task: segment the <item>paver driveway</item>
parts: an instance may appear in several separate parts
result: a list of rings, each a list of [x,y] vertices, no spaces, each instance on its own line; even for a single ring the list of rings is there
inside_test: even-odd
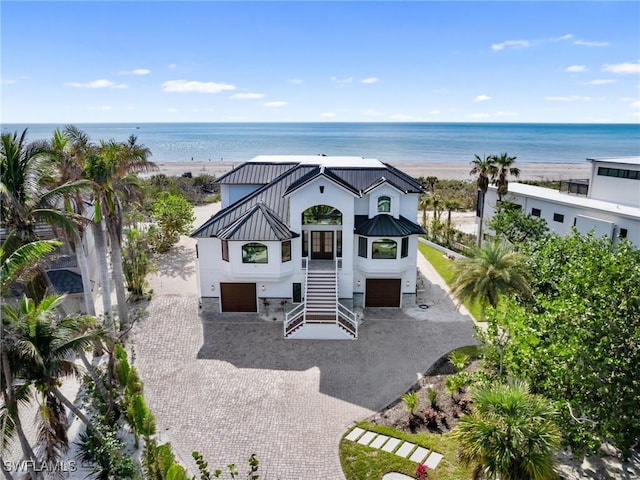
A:
[[[254,315],[199,315],[195,281],[194,249],[190,239],[183,239],[168,263],[163,264],[151,282],[156,293],[148,308],[149,316],[137,324],[135,331],[135,364],[143,377],[146,398],[156,417],[161,441],[170,441],[181,461],[195,474],[197,468],[190,455],[193,450],[199,450],[214,469],[232,463],[244,466],[250,453],[256,453],[261,463],[261,477],[270,480],[343,480],[338,453],[339,439],[353,422],[365,418],[394,401],[437,359],[455,347],[472,343],[473,331],[469,317],[458,314],[444,293],[435,285],[430,293],[441,300],[427,312],[413,317],[394,310],[369,311],[360,329],[358,340],[330,341],[283,340],[281,322],[267,322]]]
[[[361,326],[359,340],[331,341],[283,340],[281,322],[267,322],[251,315],[241,316],[223,315],[199,317],[197,296],[163,294],[153,299],[149,307],[149,317],[138,325],[135,347],[136,364],[142,375],[149,404],[156,415],[162,440],[169,440],[182,460],[195,472],[189,453],[196,448],[203,453],[211,465],[242,464],[251,453],[256,453],[262,464],[262,471],[269,479],[296,480],[309,478],[335,480],[343,478],[338,455],[338,440],[352,422],[366,417],[397,399],[436,359],[455,347],[472,342],[472,329],[469,322],[461,320],[448,322],[410,319],[376,320],[367,319]]]

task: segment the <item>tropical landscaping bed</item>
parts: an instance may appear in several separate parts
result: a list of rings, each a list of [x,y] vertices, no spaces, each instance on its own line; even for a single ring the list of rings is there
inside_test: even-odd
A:
[[[455,382],[446,381],[451,378],[461,378],[479,369],[478,346],[470,346],[461,348],[438,360],[408,392],[396,401],[366,420],[356,425],[361,428],[408,441],[443,455],[443,459],[436,469],[428,471],[428,478],[447,480],[458,480],[471,478],[471,469],[461,464],[457,459],[457,444],[449,432],[457,424],[459,416],[469,411],[470,402],[466,389]],[[359,480],[381,478],[387,472],[399,472],[415,477],[417,463],[387,452],[359,444],[343,438],[340,445],[340,455],[343,468],[347,480]],[[470,362],[463,370],[462,375],[457,375],[458,370],[449,357],[455,361],[465,359]],[[417,400],[414,406],[412,398]]]

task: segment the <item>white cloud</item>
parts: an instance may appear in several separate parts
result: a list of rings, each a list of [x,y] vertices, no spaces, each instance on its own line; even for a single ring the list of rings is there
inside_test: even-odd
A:
[[[375,77],[368,77],[361,80],[360,81],[361,83],[368,84],[373,84],[379,82],[379,78]]]
[[[363,114],[367,116],[383,116],[386,114],[383,112],[377,111],[373,109],[368,109],[364,111],[363,110]]]
[[[503,118],[506,117],[515,117],[519,115],[517,112],[507,112],[499,111],[494,114],[496,115],[494,116]]]
[[[565,69],[566,72],[577,73],[584,72],[587,70],[586,66],[582,65],[571,65]]]
[[[173,69],[177,68],[177,64],[173,63],[171,64],[170,65],[169,63],[168,68]]]
[[[289,80],[291,84],[298,85],[302,84],[303,82],[303,80],[298,78],[293,78]]]
[[[286,106],[288,103],[284,101],[270,101],[272,102],[267,102],[263,104],[263,106],[272,108],[276,108]]]
[[[193,92],[202,93],[219,93],[223,91],[233,90],[236,88],[234,85],[214,82],[207,82],[180,80],[173,80],[162,83],[162,85],[164,92],[177,93]]]
[[[577,40],[572,43],[575,45],[579,45],[593,47],[605,47],[610,45],[610,42],[596,41],[589,41]]]
[[[616,80],[612,79],[596,79],[586,82],[581,82],[580,85],[604,85],[614,83],[616,83]]]
[[[168,108],[167,112],[174,113],[179,112],[179,109],[175,108]]]
[[[265,95],[260,93],[238,93],[234,94],[230,97],[231,99],[246,100],[253,100],[260,99],[264,98]]]
[[[550,39],[553,41],[560,41],[572,39],[574,36],[571,34],[566,34],[562,36]]]
[[[639,100],[637,101],[636,101],[630,104],[630,107],[633,108],[640,108],[640,100]]]
[[[432,110],[428,113],[432,115],[437,115],[441,113],[439,109],[438,111],[436,108],[436,110]]]
[[[412,115],[401,113],[395,113],[397,114],[392,114],[390,118],[394,120],[404,121],[408,121],[413,120],[416,118]]]
[[[481,102],[491,100],[489,99],[493,98],[487,95],[483,94],[475,97],[473,101],[476,102]]]
[[[101,79],[90,82],[85,83],[77,82],[66,82],[65,85],[70,87],[79,88],[91,88],[93,89],[102,88],[121,89],[128,88],[128,85],[124,84],[118,84],[112,81],[104,79]]]
[[[590,101],[591,99],[590,97],[582,96],[572,95],[570,96],[551,96],[545,97],[545,100],[550,101],[567,102],[586,101]]]
[[[491,116],[491,115],[487,113],[473,113],[475,114],[471,114],[470,113],[469,118],[479,119],[492,117]]]
[[[152,72],[148,69],[144,69],[140,68],[141,69],[136,69],[128,71],[120,71],[119,74],[122,75],[134,75],[141,76],[150,74]]]
[[[640,62],[636,63],[624,62],[626,63],[614,64],[607,64],[603,65],[602,70],[603,71],[620,74],[635,74],[640,73]]]
[[[531,47],[531,43],[527,40],[509,40],[504,42],[496,44],[491,45],[491,49],[495,51],[499,51],[505,49],[519,49]]]
[[[337,77],[333,76],[332,78],[331,76],[331,81],[334,83],[341,85],[345,84],[349,84],[353,82],[353,77],[349,77],[341,79]]]
[[[5,85],[12,84],[16,84],[17,82],[16,80],[12,79],[6,79],[2,78],[4,79],[0,79],[0,84]]]
[[[112,107],[110,106],[90,106],[86,108],[92,111],[107,111],[112,110]]]
[[[332,112],[325,112],[320,114],[320,117],[325,118],[335,118],[336,116],[336,114]]]
[[[128,111],[132,111],[135,110],[135,107],[131,106],[128,106],[127,109]]]

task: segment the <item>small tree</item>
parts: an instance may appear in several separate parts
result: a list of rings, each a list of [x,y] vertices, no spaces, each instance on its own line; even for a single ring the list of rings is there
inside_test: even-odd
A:
[[[133,295],[139,297],[145,295],[145,289],[147,285],[146,276],[154,270],[155,266],[150,258],[149,235],[136,229],[125,230],[126,243],[123,249],[123,267],[127,290]]]
[[[167,252],[173,245],[177,243],[181,234],[188,234],[195,219],[192,205],[181,195],[167,194],[162,194],[153,204],[151,208],[151,217],[157,222],[157,228],[152,230],[152,235],[154,247],[157,252],[162,253]]]
[[[536,241],[543,237],[548,231],[547,224],[544,219],[523,213],[516,205],[504,202],[500,202],[492,218],[489,220],[488,225],[496,234],[496,235],[505,239],[514,246],[518,246],[526,242]]]

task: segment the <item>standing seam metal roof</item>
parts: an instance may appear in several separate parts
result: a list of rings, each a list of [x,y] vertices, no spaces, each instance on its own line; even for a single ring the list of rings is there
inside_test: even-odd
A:
[[[422,234],[426,233],[422,227],[402,216],[397,219],[390,215],[386,214],[380,214],[370,219],[365,215],[357,215],[355,218],[355,234],[372,237],[401,237],[416,234]]]
[[[282,197],[288,186],[315,168],[314,166],[304,165],[299,165],[292,167],[270,183],[262,187],[235,203],[220,211],[192,233],[191,237],[201,238],[217,237],[219,232],[228,227],[250,208],[261,202],[268,206],[271,210],[283,224],[287,225],[289,216],[289,200]]]
[[[263,185],[269,183],[298,164],[294,162],[286,163],[279,163],[247,162],[223,175],[217,179],[216,184],[259,184]]]
[[[257,203],[243,214],[243,215],[226,228],[218,232],[217,237],[226,240],[245,240],[267,241],[274,240],[281,241],[293,238],[299,235],[289,230],[288,226],[269,208],[263,203]]]

